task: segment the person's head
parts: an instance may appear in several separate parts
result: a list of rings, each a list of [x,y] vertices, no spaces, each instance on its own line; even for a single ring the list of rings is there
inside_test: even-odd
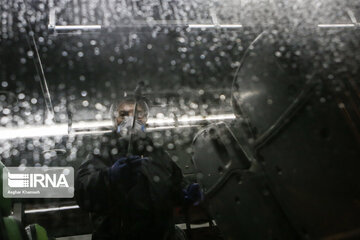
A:
[[[134,117],[135,99],[131,98],[124,98],[114,105],[112,111],[112,116],[114,124],[118,132],[123,131],[123,134],[127,134],[129,129],[132,125],[132,122]],[[146,123],[148,117],[149,109],[147,104],[145,100],[141,99],[137,101],[137,108],[135,121],[135,125],[134,130],[140,130],[144,131]]]

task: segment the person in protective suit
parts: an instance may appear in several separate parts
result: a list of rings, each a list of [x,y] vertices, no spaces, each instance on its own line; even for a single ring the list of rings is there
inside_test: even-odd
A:
[[[92,236],[92,240],[119,239],[184,239],[184,235],[175,228],[173,216],[173,209],[177,206],[189,206],[202,198],[200,187],[196,184],[186,184],[180,169],[163,149],[154,145],[150,138],[145,133],[145,126],[148,114],[148,107],[145,101],[137,100],[137,111],[134,111],[135,105],[135,99],[128,98],[121,101],[113,111],[113,118],[116,128],[109,138],[106,144],[102,145],[100,154],[89,154],[77,171],[75,182],[75,197],[80,207],[89,212],[94,228]],[[131,154],[128,153],[129,137],[130,130],[136,133],[131,135],[132,150]]]

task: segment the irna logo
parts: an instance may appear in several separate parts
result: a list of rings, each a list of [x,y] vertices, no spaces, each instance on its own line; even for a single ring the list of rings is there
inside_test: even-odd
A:
[[[3,177],[2,181],[3,193],[3,197],[8,198],[72,198],[74,195],[74,169],[71,167],[25,167],[21,166],[19,167],[7,167],[3,169]]]
[[[14,188],[31,188],[42,187],[44,188],[53,187],[57,188],[62,187],[69,187],[69,185],[64,174],[57,174],[39,173],[35,174],[29,173],[31,174],[13,174],[9,172],[8,175],[8,186]]]

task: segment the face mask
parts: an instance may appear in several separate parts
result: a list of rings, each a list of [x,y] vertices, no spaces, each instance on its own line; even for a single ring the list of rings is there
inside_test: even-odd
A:
[[[133,116],[126,116],[122,122],[117,126],[117,128],[116,132],[122,136],[122,137],[129,136],[131,131],[133,119]],[[145,125],[141,123],[142,122],[136,120],[134,124],[134,133],[145,132]]]

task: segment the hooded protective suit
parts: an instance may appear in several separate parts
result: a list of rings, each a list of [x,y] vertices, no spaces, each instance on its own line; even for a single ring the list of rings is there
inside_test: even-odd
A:
[[[162,149],[154,146],[150,138],[145,136],[134,138],[133,151],[133,155],[137,155],[147,157],[142,163],[140,173],[134,186],[127,192],[110,183],[108,171],[115,161],[126,155],[128,141],[123,138],[119,139],[117,134],[113,132],[106,144],[101,147],[101,153],[97,155],[93,154],[89,155],[79,168],[77,172],[75,183],[75,196],[78,203],[81,208],[90,212],[94,230],[92,240],[107,239],[176,239],[173,215],[173,207],[183,204],[184,200],[182,189],[185,185],[181,170],[171,159],[167,153]]]

